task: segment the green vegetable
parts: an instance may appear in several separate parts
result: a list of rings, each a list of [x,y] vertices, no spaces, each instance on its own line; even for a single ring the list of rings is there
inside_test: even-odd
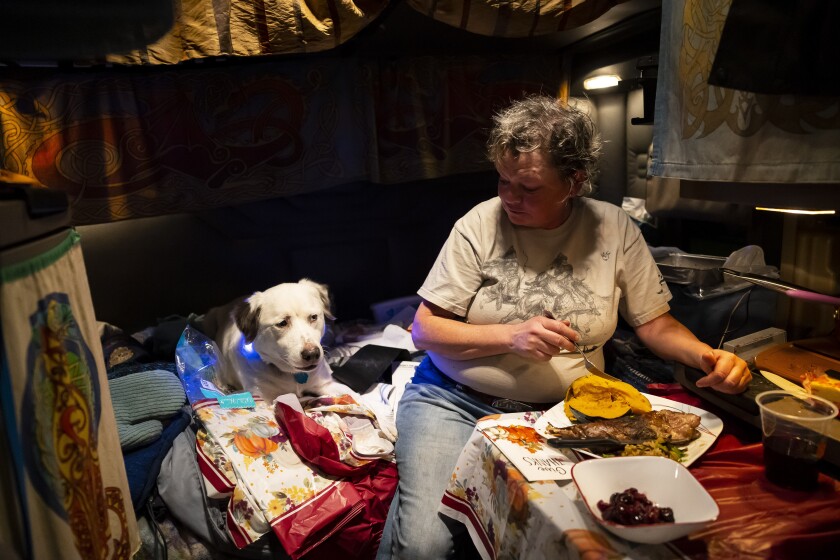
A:
[[[687,453],[684,449],[667,441],[662,438],[657,439],[648,441],[634,445],[626,445],[624,449],[618,456],[664,456],[681,463]]]

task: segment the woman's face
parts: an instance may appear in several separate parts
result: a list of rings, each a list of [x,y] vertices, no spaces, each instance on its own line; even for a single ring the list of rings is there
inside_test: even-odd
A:
[[[580,186],[567,178],[561,178],[556,170],[540,150],[517,155],[507,154],[495,165],[499,174],[498,193],[507,216],[514,225],[544,229],[553,229],[563,224],[571,213],[570,199],[577,194]]]

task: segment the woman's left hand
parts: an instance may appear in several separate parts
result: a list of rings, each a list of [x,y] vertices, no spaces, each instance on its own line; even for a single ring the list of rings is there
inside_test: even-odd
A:
[[[748,366],[743,359],[727,351],[712,348],[707,344],[702,342],[688,329],[667,312],[635,328],[636,333],[644,344],[661,358],[668,360],[676,360],[690,367],[702,370],[706,375],[696,382],[697,387],[710,387],[720,392],[734,394],[744,391],[752,376]]]
[[[717,349],[713,349],[701,355],[701,369],[707,374],[696,382],[697,387],[709,387],[723,393],[736,394],[745,390],[752,377],[748,364],[741,358],[729,352]]]

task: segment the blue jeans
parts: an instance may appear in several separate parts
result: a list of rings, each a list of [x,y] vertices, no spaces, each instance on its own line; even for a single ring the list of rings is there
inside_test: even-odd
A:
[[[438,513],[440,502],[461,451],[475,428],[476,420],[499,411],[463,393],[431,363],[428,356],[420,365],[398,404],[396,422],[398,434],[395,451],[399,475],[399,487],[391,505],[376,560],[397,559],[402,560],[463,558],[464,554],[475,553],[465,527],[460,523]]]

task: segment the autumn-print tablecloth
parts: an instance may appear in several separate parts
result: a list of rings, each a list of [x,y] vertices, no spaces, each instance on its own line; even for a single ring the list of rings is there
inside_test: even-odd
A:
[[[501,415],[482,419],[461,454],[441,502],[440,512],[465,524],[483,559],[554,560],[561,558],[584,559],[622,558],[649,559],[680,558],[679,554],[665,546],[635,545],[615,539],[601,529],[586,510],[571,480],[544,480],[529,482],[508,458],[480,428],[484,421],[495,419],[496,431],[502,430],[497,426],[512,425],[507,443],[519,441],[523,448],[533,447],[533,440],[539,437],[533,427],[541,411]],[[528,430],[533,431],[534,437],[525,436]]]

